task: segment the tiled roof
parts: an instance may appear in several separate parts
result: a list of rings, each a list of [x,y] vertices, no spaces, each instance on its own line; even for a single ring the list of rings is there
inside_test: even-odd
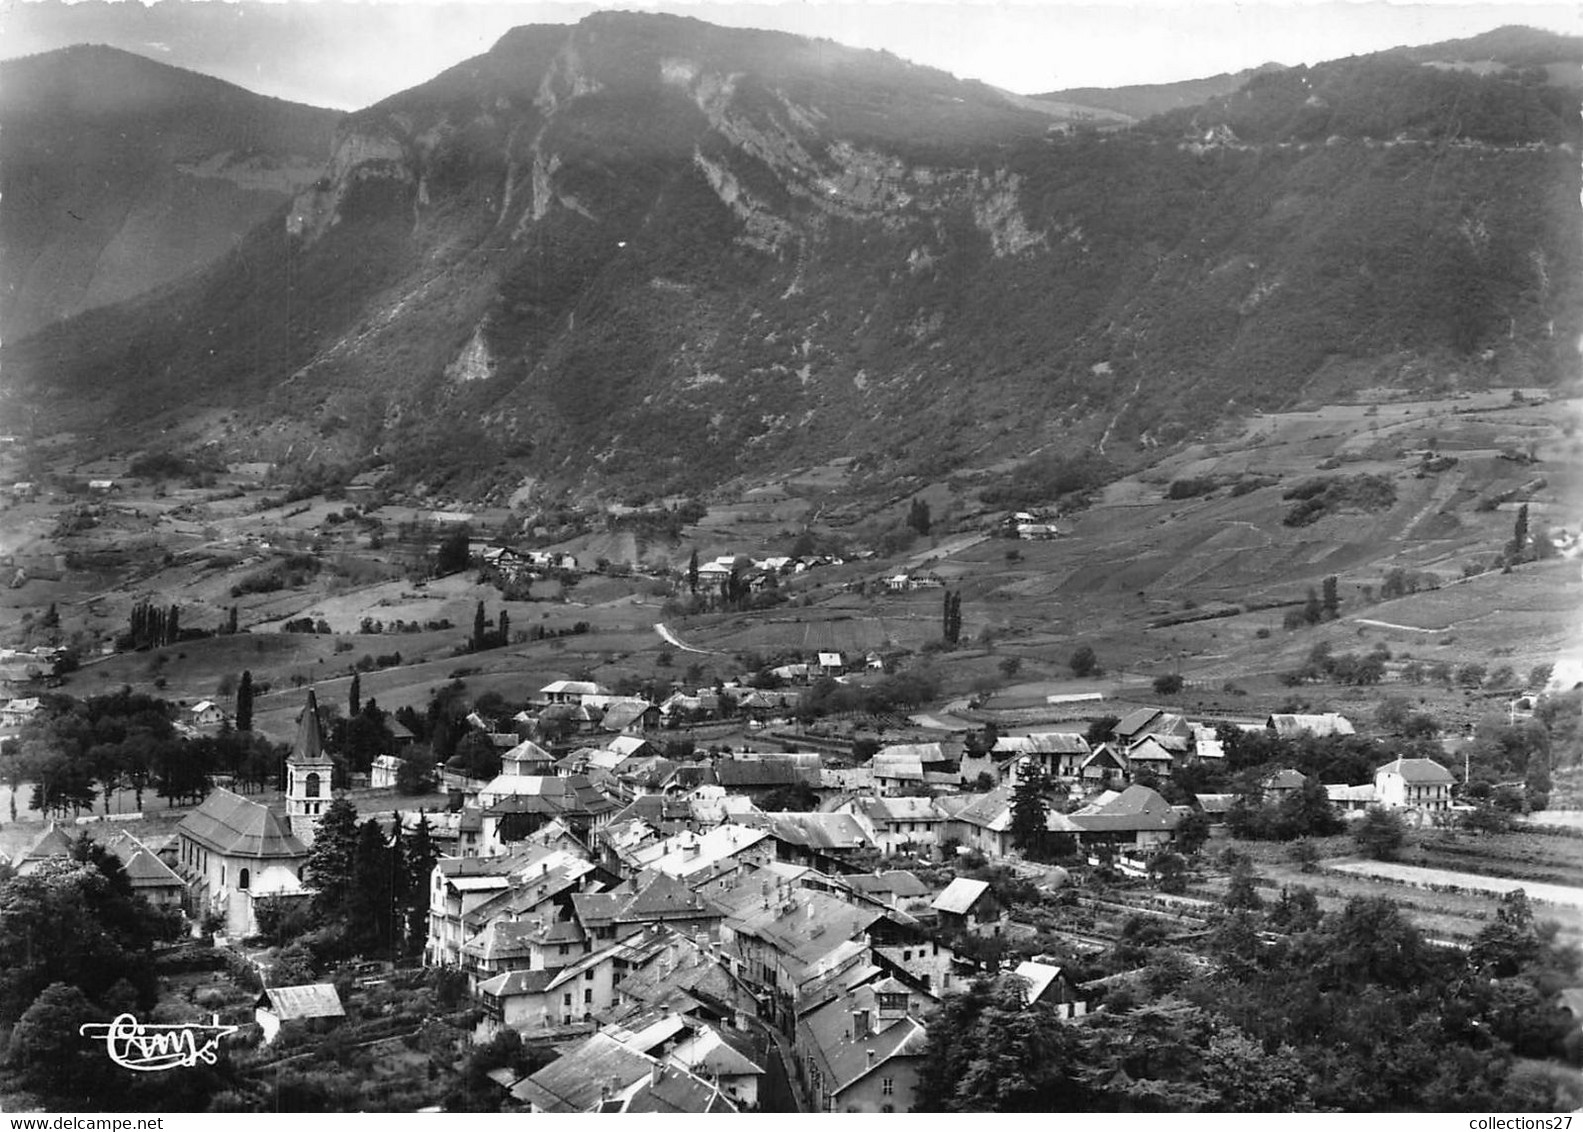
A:
[[[23,856],[23,860],[34,860],[57,856],[69,856],[72,850],[72,839],[63,832],[55,822],[51,822],[47,829]]]
[[[904,897],[915,897],[927,894],[930,890],[915,874],[906,870],[894,870],[882,873],[844,876],[839,879],[854,891],[873,896],[892,894]]]
[[[1003,736],[998,739],[992,751],[996,754],[1087,754],[1091,747],[1083,734],[1075,732],[1049,732],[1019,736]]]
[[[559,970],[517,970],[500,973],[478,984],[479,994],[498,998],[506,998],[518,995],[528,995],[541,993],[547,988]]]
[[[830,849],[835,850],[863,848],[868,842],[867,835],[854,817],[847,813],[809,813],[782,811],[778,812],[743,814],[738,819],[741,824],[766,830],[780,841],[812,849]]]
[[[1455,780],[1453,775],[1442,765],[1430,759],[1402,757],[1376,770],[1376,775],[1392,773],[1400,775],[1405,782],[1415,785],[1451,785]]]
[[[651,1073],[653,1060],[605,1034],[598,1032],[513,1088],[511,1095],[546,1112],[567,1113],[587,1112],[599,1103],[605,1090],[614,1082],[620,1090]]]
[[[309,851],[286,827],[284,822],[265,806],[222,788],[216,790],[179,824],[178,831],[210,851],[228,856],[262,858],[305,858]]]
[[[719,784],[728,788],[769,788],[802,784],[817,788],[820,784],[820,768],[816,757],[789,755],[746,759],[722,758],[715,763],[714,771]]]
[[[861,1038],[852,1038],[852,1014],[854,1009],[873,1009],[873,993],[866,988],[859,988],[847,997],[835,1000],[804,1018],[798,1025],[799,1044],[811,1052],[828,1092],[839,1093],[897,1057],[921,1057],[926,1043],[926,1031],[922,1024],[908,1016]]]
[[[1090,812],[1081,812],[1071,815],[1071,820],[1085,832],[1094,833],[1175,829],[1182,816],[1175,810],[1156,792],[1146,787],[1133,785],[1112,800]]]

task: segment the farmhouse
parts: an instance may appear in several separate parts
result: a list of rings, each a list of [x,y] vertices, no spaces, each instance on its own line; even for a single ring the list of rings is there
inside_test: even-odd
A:
[[[1003,757],[1032,758],[1043,776],[1070,779],[1080,775],[1083,762],[1091,752],[1091,746],[1082,734],[1075,732],[1048,732],[1017,736],[1001,736],[992,749],[992,754]]]
[[[940,743],[889,745],[873,756],[870,764],[876,789],[881,796],[891,795],[927,784],[957,786],[956,773],[959,760],[946,756]]]
[[[1414,758],[1399,758],[1376,770],[1374,788],[1378,804],[1389,809],[1411,808],[1430,810],[1444,810],[1449,808],[1451,800],[1450,792],[1454,779],[1447,769],[1430,759]]]
[[[929,797],[892,797],[853,800],[842,806],[838,811],[852,814],[866,831],[873,844],[887,853],[893,853],[915,845],[933,845],[937,843],[939,831],[947,816]]]
[[[596,683],[587,681],[557,680],[541,688],[540,695],[545,697],[550,704],[582,704],[589,696],[609,696],[608,691]]]
[[[219,706],[208,700],[203,700],[193,706],[191,710],[191,725],[199,727],[218,727],[224,722],[226,717],[224,712]]]
[[[1080,839],[1084,846],[1101,845],[1144,847],[1166,843],[1171,840],[1183,814],[1168,803],[1158,792],[1140,785],[1132,785],[1115,798],[1101,804],[1084,808],[1070,815],[1070,820],[1081,830]]]
[[[104,846],[119,859],[134,892],[158,907],[181,907],[186,893],[186,884],[183,878],[131,834],[123,830],[117,832]]]

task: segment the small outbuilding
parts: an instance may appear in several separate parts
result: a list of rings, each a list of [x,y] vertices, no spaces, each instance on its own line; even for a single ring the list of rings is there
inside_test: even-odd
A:
[[[306,1031],[321,1031],[332,1027],[345,1017],[345,1011],[333,984],[311,984],[297,986],[265,988],[255,1004],[255,1018],[263,1031],[263,1043],[270,1044],[284,1031],[300,1029]]]

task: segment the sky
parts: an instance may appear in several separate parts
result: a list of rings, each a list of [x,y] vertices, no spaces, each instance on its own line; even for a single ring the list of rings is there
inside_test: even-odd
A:
[[[354,109],[427,80],[445,68],[488,49],[508,28],[526,23],[570,23],[601,7],[672,12],[732,26],[763,27],[889,51],[904,58],[1027,95],[1082,86],[1116,86],[1204,77],[1267,63],[1310,63],[1397,46],[1470,36],[1506,24],[1523,24],[1569,34],[1583,34],[1583,4],[1462,2],[1391,3],[1384,0],[820,0],[650,0],[597,4],[579,0],[243,0],[163,0],[149,5],[136,0],[10,0],[0,4],[0,57],[13,57],[82,42],[107,43],[237,83],[261,93],[339,109]]]

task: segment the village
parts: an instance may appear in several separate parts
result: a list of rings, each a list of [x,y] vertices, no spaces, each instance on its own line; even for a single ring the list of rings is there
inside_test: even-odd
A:
[[[32,946],[7,901],[46,902],[63,923],[132,924],[113,963],[64,938],[0,986],[6,1021],[27,1034],[64,1016],[95,1026],[117,1000],[159,1024],[236,1026],[221,1063],[168,1096],[100,1073],[105,1058],[15,1065],[0,1080],[7,1107],[185,1106],[213,1110],[885,1112],[977,1107],[1332,1109],[1413,1104],[1415,1080],[1295,1074],[1284,1050],[1365,1049],[1341,1020],[1297,1019],[1290,987],[1324,1003],[1388,994],[1397,1043],[1426,1016],[1489,1071],[1440,1070],[1441,1107],[1567,1105],[1577,1093],[1580,1002],[1579,674],[1569,646],[1577,554],[1553,487],[1512,500],[1532,474],[1502,448],[1479,455],[1481,501],[1460,542],[1326,574],[1312,564],[1351,552],[1339,537],[1291,527],[1285,493],[1211,458],[1115,483],[1090,503],[992,507],[939,487],[864,519],[827,506],[822,491],[852,473],[844,460],[714,501],[475,509],[387,490],[378,471],[326,487],[243,466],[176,478],[119,460],[17,482],[6,516],[26,537],[9,556],[0,696],[0,946]],[[1367,464],[1403,497],[1371,522],[1383,547],[1471,470],[1413,441]],[[1292,477],[1374,432],[1370,405],[1259,419]],[[1400,430],[1480,429],[1543,412],[1506,396],[1474,406],[1408,404]],[[973,1057],[1006,1042],[1065,1052],[1017,1063],[1041,1082],[1009,1101]],[[1413,972],[1392,984],[1373,961],[1334,968],[1362,939],[1403,940]],[[1163,1012],[1178,1019],[1173,1057],[1149,1056]],[[124,877],[129,903],[95,888],[94,873]],[[1517,937],[1523,958],[1489,958]]]
[[[1220,914],[1216,885],[1207,852],[1235,811],[1303,812],[1303,799],[1339,828],[1383,813],[1412,828],[1449,827],[1481,810],[1453,793],[1455,775],[1433,758],[1382,755],[1368,783],[1322,782],[1289,766],[1260,778],[1254,791],[1184,793],[1173,781],[1220,781],[1237,732],[1269,747],[1354,738],[1354,725],[1340,714],[1273,714],[1261,722],[1206,724],[1148,706],[1082,726],[881,745],[861,762],[795,746],[671,758],[666,719],[718,716],[724,699],[780,740],[797,693],[764,694],[739,685],[676,694],[657,704],[585,681],[557,680],[540,688],[507,720],[468,713],[472,733],[497,751],[499,772],[486,780],[440,767],[446,804],[433,812],[406,808],[395,788],[414,738],[399,722],[366,773],[354,773],[329,749],[311,688],[285,761],[284,794],[274,806],[219,784],[161,840],[144,842],[112,821],[86,827],[121,864],[135,892],[257,966],[260,990],[250,1016],[259,1043],[322,1041],[347,1019],[344,976],[301,984],[279,982],[258,942],[283,920],[304,923],[320,882],[319,825],[352,785],[361,811],[398,841],[432,844],[433,862],[409,952],[424,970],[465,978],[471,1045],[489,1049],[506,1035],[549,1058],[530,1073],[501,1064],[488,1072],[489,1107],[536,1112],[910,1111],[921,1078],[929,1024],[945,998],[1000,970],[1023,980],[1026,1002],[1080,1027],[1129,976],[1084,977],[1090,958],[1145,922],[1182,945],[1203,937]],[[11,865],[24,878],[71,856],[78,830],[53,822]],[[826,652],[785,678],[842,680],[846,658]],[[193,731],[234,723],[208,701],[190,710]],[[399,977],[399,968],[365,962],[359,970]],[[1074,914],[1028,918],[1042,903]],[[1558,897],[1574,913],[1579,896]]]

